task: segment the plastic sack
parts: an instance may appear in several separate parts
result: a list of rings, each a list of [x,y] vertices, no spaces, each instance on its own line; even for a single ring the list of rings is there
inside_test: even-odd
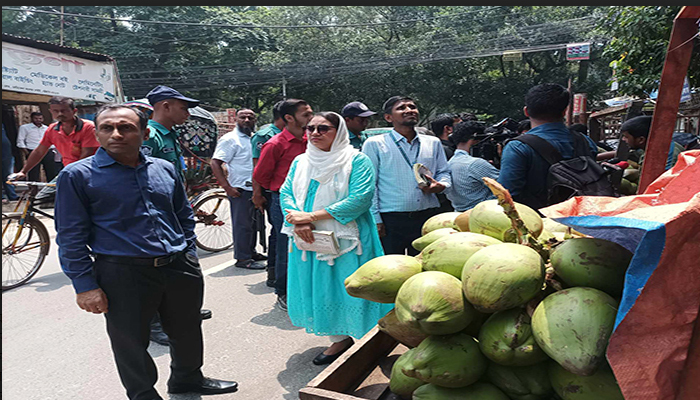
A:
[[[576,197],[540,210],[544,215],[588,235],[614,241],[635,253],[627,272],[624,289],[615,325],[607,350],[607,357],[626,400],[671,399],[691,400],[700,397],[700,323],[697,318],[700,307],[700,149],[681,152],[675,166],[656,179],[643,194],[618,198],[589,196]]]

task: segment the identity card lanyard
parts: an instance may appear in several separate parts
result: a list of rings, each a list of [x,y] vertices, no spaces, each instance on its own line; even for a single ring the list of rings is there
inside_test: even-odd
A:
[[[410,169],[413,169],[413,165],[416,163],[411,163],[407,155],[400,145],[399,146],[399,141],[394,141],[395,144],[401,153],[403,157],[407,163]],[[418,153],[420,156],[420,140],[419,143]],[[416,139],[418,138],[413,138]],[[417,156],[416,159],[417,161]]]

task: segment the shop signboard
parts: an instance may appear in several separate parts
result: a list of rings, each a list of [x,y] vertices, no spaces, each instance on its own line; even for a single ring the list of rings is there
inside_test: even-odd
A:
[[[77,99],[99,102],[122,102],[120,86],[114,64],[109,61],[97,61],[66,54],[54,52],[3,41],[2,46],[2,90],[7,91],[54,96],[64,96]]]

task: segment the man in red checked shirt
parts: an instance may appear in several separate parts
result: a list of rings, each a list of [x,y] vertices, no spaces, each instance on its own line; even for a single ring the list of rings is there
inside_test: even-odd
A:
[[[253,180],[262,187],[272,191],[270,210],[273,228],[277,234],[275,269],[275,290],[278,297],[277,304],[282,310],[287,311],[286,297],[287,281],[287,255],[288,237],[280,232],[285,220],[280,205],[280,197],[279,190],[283,183],[294,158],[306,151],[307,140],[304,134],[304,128],[313,116],[313,110],[306,101],[298,99],[287,99],[280,106],[280,113],[286,125],[284,130],[270,139],[263,145],[261,153],[253,173]],[[256,185],[254,189],[253,198],[262,194],[254,192],[261,189]]]
[[[95,127],[92,121],[79,118],[73,99],[56,95],[48,101],[50,111],[53,117],[57,121],[48,126],[40,143],[29,155],[26,162],[21,171],[9,176],[8,180],[25,180],[28,172],[40,162],[48,152],[52,144],[61,155],[64,166],[86,157],[93,155],[100,146],[95,135]],[[37,200],[45,199],[55,193],[55,187],[44,187],[37,196]],[[57,178],[54,178],[50,183],[55,183]]]

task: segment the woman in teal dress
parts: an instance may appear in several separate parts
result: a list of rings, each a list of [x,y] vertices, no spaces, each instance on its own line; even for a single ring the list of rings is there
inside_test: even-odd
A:
[[[337,113],[325,112],[316,115],[306,127],[308,146],[306,152],[294,160],[279,194],[286,222],[281,232],[289,234],[288,283],[288,313],[293,324],[319,336],[330,336],[332,345],[312,361],[318,365],[330,363],[354,343],[352,338],[360,338],[377,324],[378,320],[393,308],[393,304],[376,303],[348,295],[344,286],[344,280],[367,261],[384,254],[373,217],[369,211],[375,188],[375,174],[373,165],[367,156],[352,147],[344,120]],[[333,231],[338,240],[340,252],[336,254],[300,250],[296,245],[297,241],[314,242],[312,230]]]

